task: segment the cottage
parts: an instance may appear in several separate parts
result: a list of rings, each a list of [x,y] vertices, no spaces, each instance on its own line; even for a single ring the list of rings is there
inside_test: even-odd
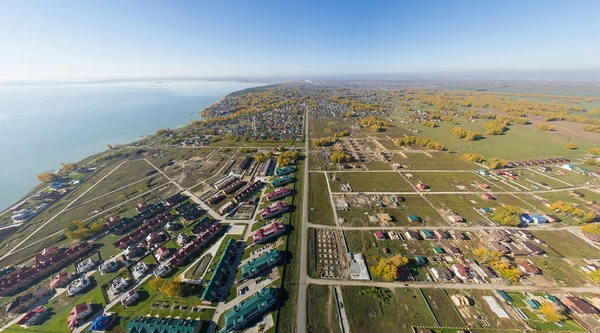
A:
[[[50,283],[50,289],[54,289],[63,287],[67,285],[70,281],[71,276],[68,272],[64,271],[58,274],[54,277]]]
[[[155,253],[156,257],[159,262],[161,262],[168,258],[171,254],[171,251],[165,246],[161,246]]]
[[[71,329],[78,327],[82,321],[92,313],[92,306],[88,303],[80,303],[74,307],[70,313],[69,317],[67,319],[68,324],[68,328]]]
[[[139,298],[139,296],[138,292],[133,289],[123,295],[120,301],[123,306],[130,306],[135,304]]]
[[[409,222],[413,223],[420,222],[421,220],[418,216],[414,215],[409,215],[407,218]]]
[[[541,270],[528,262],[525,261],[518,264],[518,267],[523,273],[533,275],[541,274]]]
[[[485,193],[481,195],[481,199],[482,198],[485,200],[495,200],[496,198],[492,195],[488,193]]]
[[[383,232],[379,230],[375,232],[375,236],[378,241],[385,240],[385,236]]]
[[[420,235],[417,231],[411,230],[409,230],[405,232],[406,238],[409,240],[418,240],[420,239]]]
[[[456,264],[452,265],[452,270],[456,276],[460,278],[461,280],[465,281],[472,277],[471,276],[466,267],[462,265],[461,265]]]

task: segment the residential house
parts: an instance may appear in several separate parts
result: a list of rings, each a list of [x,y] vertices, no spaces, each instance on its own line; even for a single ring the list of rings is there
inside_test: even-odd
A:
[[[256,244],[265,243],[270,241],[278,237],[286,231],[285,225],[281,222],[275,222],[261,228],[254,232],[253,237],[253,242]]]
[[[433,267],[435,268],[431,268],[431,271],[434,276],[437,280],[451,280],[453,276],[451,271],[446,268],[440,267]]]
[[[569,296],[562,299],[562,303],[569,308],[580,314],[584,315],[591,314],[598,314],[599,312],[597,308],[588,303],[580,297],[573,296]]]
[[[71,329],[78,327],[83,321],[86,318],[92,313],[92,309],[91,304],[87,303],[80,303],[73,308],[69,315],[67,319],[68,324],[68,328]]]

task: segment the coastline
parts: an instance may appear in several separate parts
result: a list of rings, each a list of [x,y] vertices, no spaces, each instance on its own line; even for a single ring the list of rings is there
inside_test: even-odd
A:
[[[52,93],[72,94],[76,97],[90,95],[90,111],[86,111],[87,101],[74,100],[76,105],[67,115],[58,105],[56,114],[29,110],[34,109],[49,108],[45,105],[24,107],[21,115],[15,112],[0,122],[0,130],[4,126],[9,130],[12,121],[23,122],[17,125],[16,135],[24,135],[23,144],[8,145],[6,159],[18,161],[27,160],[26,170],[7,163],[0,175],[0,181],[6,185],[5,192],[0,192],[1,216],[24,199],[40,190],[35,175],[47,170],[59,169],[61,161],[65,163],[84,160],[92,156],[106,152],[106,144],[119,145],[130,145],[152,134],[157,130],[168,127],[179,128],[189,125],[191,121],[200,118],[200,113],[208,107],[217,104],[226,96],[234,92],[248,88],[249,84],[238,82],[219,82],[217,86],[212,86],[213,81],[188,81],[171,84],[139,81],[131,88],[120,83],[116,86],[109,83],[106,89],[117,97],[108,96],[108,102],[97,103],[97,92],[106,88],[99,84],[76,86],[63,85],[48,87],[33,86],[35,92],[46,98],[53,97]],[[28,92],[31,87],[27,86],[10,87],[0,86],[0,96],[15,90],[19,92]],[[69,118],[81,118],[80,124],[96,124],[87,130],[84,128],[76,130],[64,122],[78,122]],[[56,129],[47,129],[47,123],[53,124],[54,118],[61,118],[55,121],[58,127],[65,126],[72,134]],[[263,85],[266,83],[253,83],[252,87]],[[67,104],[68,98],[63,97],[62,104]],[[63,136],[56,136],[56,132],[63,132]],[[194,115],[184,109],[194,110]],[[53,139],[59,139],[55,143],[49,144]],[[202,90],[204,86],[208,87],[206,93]],[[192,87],[197,83],[201,88]],[[111,105],[112,99],[117,100]],[[227,89],[229,85],[234,89]],[[179,85],[184,86],[178,90]]]

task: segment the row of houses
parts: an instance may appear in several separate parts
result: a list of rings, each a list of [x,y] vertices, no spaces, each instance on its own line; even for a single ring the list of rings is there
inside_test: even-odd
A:
[[[152,243],[155,238],[151,235],[158,230],[163,229],[165,225],[173,220],[173,216],[168,212],[166,213],[162,214],[151,220],[146,224],[140,228],[139,228],[115,242],[113,245],[119,249],[123,250],[132,245],[141,241],[146,237],[152,237],[146,241]]]
[[[449,239],[460,240],[464,240],[465,238],[464,234],[458,230],[452,230],[448,231],[440,229],[432,230],[424,229],[419,231],[417,230],[408,230],[404,232],[404,237],[408,240],[436,240],[434,239],[441,240]],[[402,235],[398,232],[394,231],[390,231],[386,233],[380,230],[379,230],[374,233],[376,240],[380,241],[388,239],[388,238],[394,240],[402,239]]]
[[[233,201],[236,203],[240,203],[244,201],[248,198],[250,197],[264,185],[263,181],[257,180],[243,189],[234,197]]]
[[[0,281],[0,295],[3,296],[13,294],[23,289],[36,282],[38,279],[46,276],[53,271],[59,270],[68,264],[77,260],[90,251],[92,248],[91,244],[87,242],[81,242],[73,247],[65,249],[61,249],[54,247],[50,250],[42,251],[43,256],[40,259],[40,254],[36,254],[34,258],[34,266],[23,270],[19,269],[3,277]]]
[[[257,292],[241,303],[236,305],[224,314],[225,322],[224,328],[219,332],[224,333],[240,330],[255,318],[263,314],[273,307],[277,303],[278,295],[278,290],[273,287],[266,287]]]
[[[253,234],[253,244],[260,244],[268,242],[273,240],[277,238],[286,232],[286,228],[282,221],[275,221],[257,230]]]
[[[209,242],[217,236],[223,230],[223,226],[216,223],[205,226],[205,231],[202,233],[176,252],[170,260],[170,264],[173,266],[179,266],[185,264],[188,257],[197,252]]]
[[[142,211],[132,217],[126,218],[122,218],[117,215],[112,216],[107,219],[107,226],[112,234],[119,235],[124,234],[136,228],[145,222],[156,217],[159,214],[166,212],[169,209],[164,203],[152,204],[141,203],[137,205],[136,209],[142,209]]]
[[[242,275],[238,282],[243,280],[250,279],[277,265],[283,261],[283,256],[281,252],[277,249],[271,249],[258,257],[250,259],[241,267],[241,271]]]
[[[236,241],[230,238],[217,264],[213,274],[206,286],[201,297],[202,301],[208,303],[219,300],[220,297],[219,288],[224,285],[229,273],[229,267],[235,259],[235,253]]]
[[[262,219],[267,219],[274,218],[280,216],[289,211],[289,206],[286,202],[282,201],[278,201],[266,207],[262,210],[259,213]]]

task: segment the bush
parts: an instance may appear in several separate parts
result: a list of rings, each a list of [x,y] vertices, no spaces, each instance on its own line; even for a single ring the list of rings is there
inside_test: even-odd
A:
[[[577,149],[578,148],[576,144],[574,143],[568,143],[565,147],[568,149],[573,150]]]

